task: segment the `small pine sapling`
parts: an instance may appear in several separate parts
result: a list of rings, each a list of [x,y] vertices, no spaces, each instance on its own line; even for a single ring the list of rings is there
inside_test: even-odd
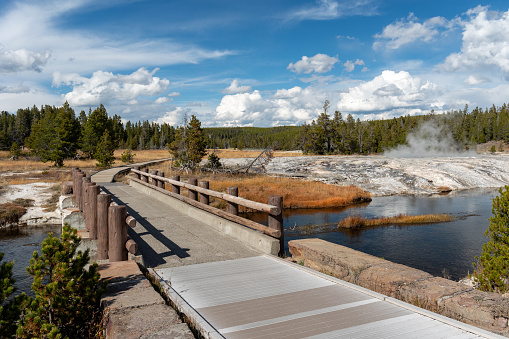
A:
[[[133,153],[131,149],[126,149],[121,155],[121,161],[124,163],[129,164],[134,162],[134,158],[136,155],[137,154]]]
[[[19,144],[16,142],[14,142],[11,147],[10,150],[9,155],[15,159],[19,158],[22,154]]]
[[[219,156],[218,157],[215,153],[211,153],[208,157],[207,167],[213,169],[218,169],[222,167]]]
[[[499,189],[500,196],[493,198],[492,211],[493,216],[489,219],[490,223],[489,227],[484,234],[489,238],[489,241],[483,245],[480,258],[476,256],[477,262],[473,264],[475,269],[472,277],[478,289],[491,292],[506,293],[509,289],[509,186],[505,186],[504,189]]]
[[[110,166],[115,162],[114,153],[115,148],[108,131],[106,130],[100,140],[96,148],[95,159],[99,162],[95,165],[102,168],[112,167]]]
[[[26,271],[34,278],[32,286],[35,297],[31,299],[26,309],[23,320],[18,327],[17,334],[20,338],[44,337],[49,338],[87,338],[94,325],[94,317],[98,312],[100,297],[105,290],[105,283],[100,282],[97,263],[90,265],[88,269],[84,269],[89,261],[88,250],[84,252],[76,251],[80,241],[75,230],[65,224],[60,240],[51,234],[42,243],[41,256],[36,250]]]
[[[16,330],[21,314],[21,310],[25,300],[26,302],[27,297],[24,293],[9,299],[10,296],[16,291],[16,287],[14,285],[15,281],[13,277],[12,269],[14,262],[2,262],[5,253],[0,253],[0,263],[1,261],[0,270],[0,337],[5,338],[15,337]]]

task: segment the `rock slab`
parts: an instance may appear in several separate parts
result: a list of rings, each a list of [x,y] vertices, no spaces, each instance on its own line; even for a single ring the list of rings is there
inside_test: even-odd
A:
[[[467,285],[431,275],[425,272],[379,258],[339,245],[319,239],[313,238],[288,241],[289,249],[294,261],[305,266],[386,295],[483,329],[505,336],[509,336],[509,299],[498,294],[479,291]]]
[[[164,299],[154,289],[150,283],[141,272],[135,261],[123,261],[98,265],[101,279],[108,281],[108,287],[101,299],[101,304],[104,310],[105,326],[105,338],[129,339],[134,338],[181,338],[186,339],[195,338],[188,325],[181,321],[176,311],[165,303]]]

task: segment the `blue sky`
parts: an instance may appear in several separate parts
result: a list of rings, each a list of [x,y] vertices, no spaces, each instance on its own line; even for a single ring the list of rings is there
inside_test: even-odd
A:
[[[506,1],[477,2],[468,0],[428,1],[404,0],[383,1],[371,0],[269,0],[247,1],[235,0],[137,1],[59,0],[15,1],[5,0],[0,3],[0,109],[14,113],[19,108],[45,104],[60,105],[67,100],[77,112],[104,104],[110,115],[117,114],[127,121],[147,120],[181,125],[184,114],[195,114],[205,126],[261,126],[298,125],[313,119],[321,112],[325,100],[330,100],[331,108],[364,120],[420,114],[474,106],[488,107],[509,102],[509,7]]]

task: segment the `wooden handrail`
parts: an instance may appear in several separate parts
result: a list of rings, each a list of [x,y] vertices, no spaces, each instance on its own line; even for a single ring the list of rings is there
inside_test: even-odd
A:
[[[179,181],[177,181],[167,178],[161,177],[156,175],[141,171],[131,169],[132,172],[144,176],[150,177],[157,180],[164,181],[177,186],[184,187],[191,190],[211,196],[246,207],[273,215],[278,215],[282,212],[279,207],[267,204],[256,202],[243,198],[203,188]]]
[[[257,230],[263,233],[275,238],[280,239],[282,235],[281,231],[277,229],[271,228],[253,221],[237,216],[228,213],[216,208],[201,203],[193,200],[189,198],[155,186],[136,178],[132,178],[130,179],[140,184],[151,188],[181,201],[183,201],[193,206],[209,212],[211,213],[253,229]]]

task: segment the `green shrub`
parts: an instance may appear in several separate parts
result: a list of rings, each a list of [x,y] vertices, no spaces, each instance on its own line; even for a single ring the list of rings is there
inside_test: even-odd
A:
[[[0,263],[1,261],[0,270],[0,337],[5,338],[10,338],[15,336],[16,330],[21,314],[22,307],[27,298],[27,296],[23,293],[12,298],[8,298],[17,290],[14,285],[15,281],[12,276],[12,272],[13,262],[2,262],[4,255],[4,253],[0,253]]]
[[[218,169],[222,167],[219,156],[218,157],[215,153],[211,153],[208,157],[208,161],[206,165],[206,167],[213,169]]]
[[[65,224],[60,240],[51,234],[42,243],[41,256],[36,250],[26,271],[34,278],[32,286],[35,297],[30,299],[23,318],[18,327],[17,334],[20,338],[89,338],[94,327],[94,316],[98,316],[100,297],[105,290],[105,283],[101,283],[96,264],[90,265],[89,269],[84,269],[90,260],[88,252],[76,251],[81,239],[76,235],[76,231]]]
[[[493,216],[489,219],[490,224],[484,235],[488,237],[489,241],[483,245],[480,258],[476,256],[477,262],[473,264],[475,269],[472,276],[478,289],[485,291],[504,293],[509,290],[509,186],[505,186],[504,189],[499,189],[500,196],[493,198],[492,212]]]
[[[133,163],[134,161],[134,156],[136,156],[136,154],[131,151],[133,150],[129,149],[126,149],[121,155],[121,160],[122,162],[127,164],[129,163]]]
[[[12,203],[4,203],[0,205],[0,226],[4,226],[9,224],[13,224],[17,223],[22,216],[26,213],[26,208]]]

